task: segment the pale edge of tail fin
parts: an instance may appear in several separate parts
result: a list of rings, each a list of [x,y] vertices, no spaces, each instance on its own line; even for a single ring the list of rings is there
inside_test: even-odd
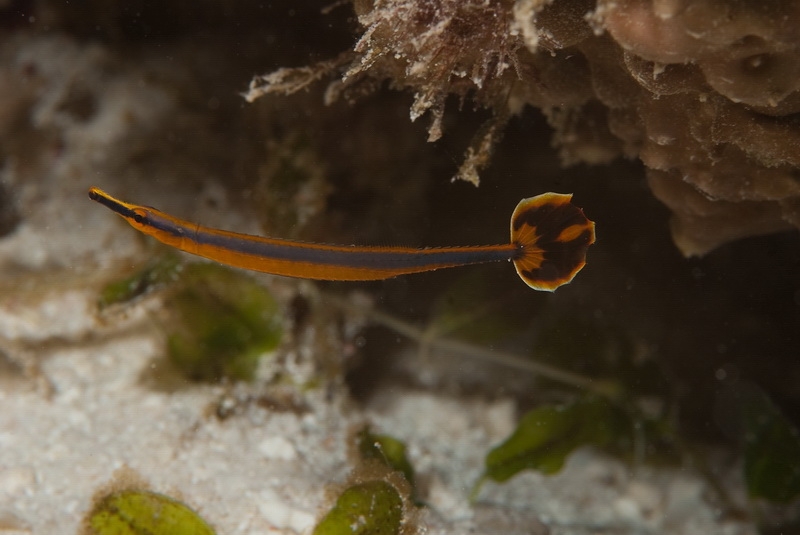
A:
[[[595,242],[595,224],[585,216],[582,209],[571,204],[572,195],[548,192],[534,197],[521,200],[514,211],[511,220],[511,242],[519,247],[519,251],[513,261],[517,273],[527,285],[536,290],[545,291],[553,291],[559,287],[569,283],[584,266],[588,247]]]

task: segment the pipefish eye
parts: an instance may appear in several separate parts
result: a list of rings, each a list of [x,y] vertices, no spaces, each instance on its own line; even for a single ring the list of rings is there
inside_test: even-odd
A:
[[[148,215],[146,211],[140,208],[136,208],[132,210],[131,217],[136,224],[142,224],[146,223]]]

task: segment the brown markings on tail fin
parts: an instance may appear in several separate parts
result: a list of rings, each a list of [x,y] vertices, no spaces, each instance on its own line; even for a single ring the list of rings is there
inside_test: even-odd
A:
[[[526,284],[534,289],[544,291],[553,291],[562,285],[569,283],[585,264],[585,259],[588,248],[595,240],[594,223],[585,216],[582,210],[571,203],[572,194],[545,193],[535,197],[524,199],[517,205],[511,220],[511,240],[519,249],[513,260],[517,272]]]

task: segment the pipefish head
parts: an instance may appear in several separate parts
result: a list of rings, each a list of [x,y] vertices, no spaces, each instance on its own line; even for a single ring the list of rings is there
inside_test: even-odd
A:
[[[90,199],[105,206],[125,219],[128,223],[139,231],[146,232],[150,226],[149,222],[155,209],[127,203],[115,198],[97,187],[91,187],[88,193]]]

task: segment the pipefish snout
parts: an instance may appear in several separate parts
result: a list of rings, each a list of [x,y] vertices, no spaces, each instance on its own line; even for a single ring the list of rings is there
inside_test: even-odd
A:
[[[372,246],[348,246],[301,242],[277,238],[262,237],[209,228],[177,218],[154,208],[123,202],[95,187],[89,189],[89,198],[116,212],[136,229],[178,249],[234,267],[285,276],[321,280],[381,280],[401,275],[445,268],[500,261],[512,261],[518,274],[527,285],[536,290],[551,291],[571,281],[584,265],[588,248],[595,240],[594,223],[585,216],[582,210],[571,203],[572,194],[546,193],[520,201],[512,214],[510,243],[497,245],[419,248]]]

